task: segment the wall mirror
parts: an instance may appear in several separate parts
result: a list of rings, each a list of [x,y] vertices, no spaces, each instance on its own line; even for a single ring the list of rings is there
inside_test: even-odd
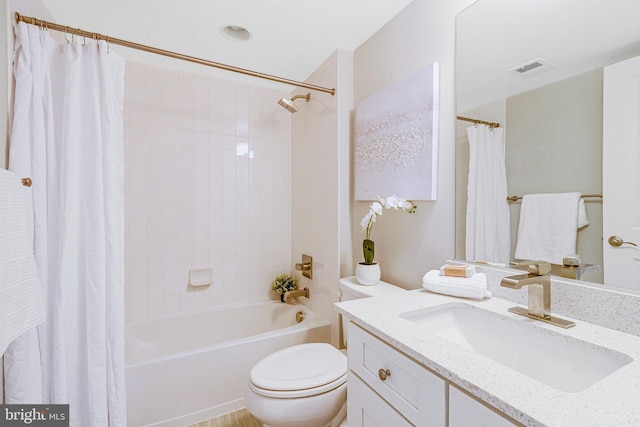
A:
[[[640,33],[637,22],[640,15],[640,2],[634,0],[588,1],[578,0],[479,0],[458,15],[456,22],[456,87],[458,116],[499,123],[504,128],[507,177],[509,197],[533,193],[580,192],[584,194],[603,194],[602,118],[603,104],[603,67],[640,55]],[[602,197],[584,198],[590,224],[579,231],[577,237],[577,250],[583,262],[602,266],[602,272],[585,274],[581,280],[602,284],[607,267],[603,260],[603,205],[608,199],[606,193]],[[469,153],[467,128],[474,124],[458,120],[456,135],[456,258],[465,259],[465,225]],[[509,202],[511,226],[511,260],[514,253],[520,210],[520,202]],[[638,284],[622,283],[606,283],[617,288],[638,289]]]

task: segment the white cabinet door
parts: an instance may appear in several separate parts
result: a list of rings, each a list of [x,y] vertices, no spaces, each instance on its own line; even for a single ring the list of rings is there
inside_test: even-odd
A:
[[[414,425],[428,427],[446,427],[446,384],[444,380],[431,372],[426,368],[364,330],[351,323],[349,329],[348,364],[350,369],[379,395]]]
[[[352,372],[349,372],[348,381],[348,399],[347,414],[349,427],[409,427],[414,425],[410,423],[396,411],[383,399],[370,388],[356,375]]]
[[[617,236],[624,241],[640,244],[640,56],[605,67],[604,72],[603,117],[603,236],[604,284],[640,290],[640,247],[625,243],[619,246],[612,246],[609,242],[610,236]]]
[[[518,425],[474,398],[468,395],[451,384],[449,387],[449,427],[513,427]]]

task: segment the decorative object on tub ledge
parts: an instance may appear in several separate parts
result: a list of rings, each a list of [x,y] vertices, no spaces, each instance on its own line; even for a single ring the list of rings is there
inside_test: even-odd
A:
[[[278,275],[272,284],[271,289],[280,295],[281,302],[285,302],[284,296],[286,292],[297,289],[297,284],[294,278],[287,274]]]
[[[363,285],[376,285],[380,280],[381,273],[379,265],[373,262],[375,254],[375,244],[370,238],[373,225],[376,221],[377,216],[383,214],[383,208],[390,209],[401,209],[408,213],[414,213],[417,208],[412,202],[394,195],[384,198],[378,196],[378,200],[372,203],[368,212],[362,219],[361,224],[363,231],[367,231],[363,243],[363,247],[364,263],[359,263],[356,267],[356,278],[358,282]]]

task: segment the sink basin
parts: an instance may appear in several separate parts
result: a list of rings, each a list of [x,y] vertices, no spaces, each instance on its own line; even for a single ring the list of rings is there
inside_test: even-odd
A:
[[[582,391],[631,362],[632,358],[620,352],[590,343],[547,329],[539,327],[525,320],[515,319],[463,303],[452,303],[400,313],[401,317],[416,324],[426,333],[432,333],[477,353],[557,390],[575,393]]]

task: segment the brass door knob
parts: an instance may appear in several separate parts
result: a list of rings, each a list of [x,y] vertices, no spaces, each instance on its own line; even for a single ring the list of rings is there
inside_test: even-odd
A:
[[[390,372],[388,369],[384,370],[383,369],[379,369],[378,373],[381,380],[384,381],[390,376]]]
[[[612,246],[617,247],[621,246],[623,244],[629,244],[634,246],[638,245],[632,242],[625,242],[621,237],[617,236],[610,236],[608,239],[608,243]]]

